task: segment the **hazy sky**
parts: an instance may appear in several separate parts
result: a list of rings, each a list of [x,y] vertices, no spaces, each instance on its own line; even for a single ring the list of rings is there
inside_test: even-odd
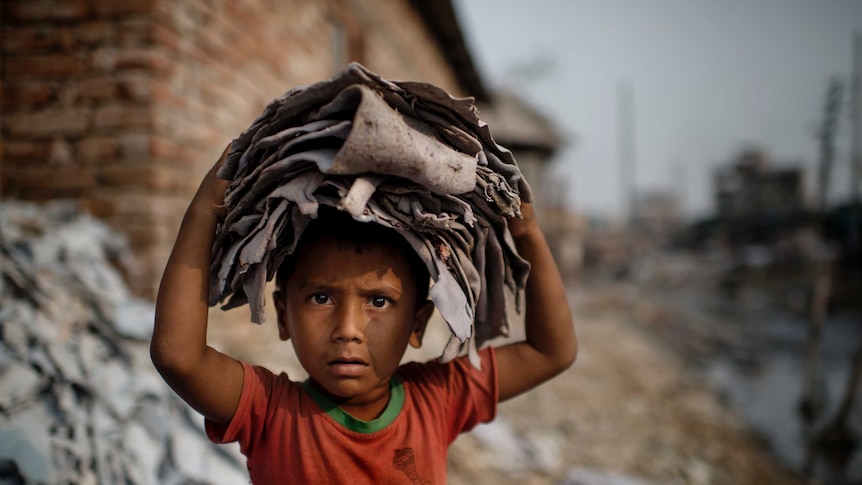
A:
[[[553,172],[568,182],[569,205],[586,212],[615,216],[622,214],[616,117],[619,86],[627,78],[635,88],[637,188],[672,190],[683,200],[688,212],[702,212],[712,207],[709,177],[714,167],[728,161],[743,145],[758,145],[779,162],[804,164],[813,188],[813,173],[819,148],[814,137],[830,76],[838,76],[847,83],[852,71],[853,31],[862,32],[862,0],[454,0],[461,24],[479,71],[490,86],[512,88],[555,122],[573,140],[553,161]],[[845,90],[843,115],[840,124],[833,186],[837,197],[848,192],[847,163],[849,148],[849,90]]]

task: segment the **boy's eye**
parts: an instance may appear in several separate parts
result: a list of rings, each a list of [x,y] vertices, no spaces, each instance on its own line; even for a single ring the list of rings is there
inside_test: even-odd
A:
[[[327,304],[329,301],[329,297],[325,294],[320,293],[312,295],[312,301],[317,304],[322,305]]]
[[[371,300],[371,304],[376,308],[382,308],[386,307],[389,302],[388,301],[385,297],[373,297]]]

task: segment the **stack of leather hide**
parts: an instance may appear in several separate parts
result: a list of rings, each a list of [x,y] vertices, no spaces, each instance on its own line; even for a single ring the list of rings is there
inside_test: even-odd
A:
[[[453,334],[441,358],[450,361],[468,343],[472,362],[477,363],[476,349],[489,339],[508,334],[507,299],[514,295],[518,311],[530,265],[517,255],[506,218],[519,217],[521,198],[529,202],[531,194],[511,153],[494,141],[487,125],[478,118],[472,98],[454,98],[441,89],[427,83],[386,81],[355,62],[333,78],[308,86],[296,87],[269,104],[251,127],[233,141],[219,177],[232,181],[225,195],[226,216],[216,238],[211,276],[210,305],[222,302],[225,309],[250,304],[252,322],[264,322],[265,283],[273,278],[284,258],[293,252],[308,222],[317,215],[320,205],[337,207],[361,221],[388,226],[403,236],[426,265],[433,282],[428,294]]]

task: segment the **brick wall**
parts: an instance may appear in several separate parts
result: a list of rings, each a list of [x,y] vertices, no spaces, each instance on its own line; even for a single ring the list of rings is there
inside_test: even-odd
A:
[[[2,77],[2,142],[0,146],[0,193],[1,197],[40,200],[70,197],[129,236],[141,264],[141,273],[130,281],[137,292],[152,297],[185,207],[203,174],[233,137],[249,125],[267,102],[297,84],[306,84],[331,75],[348,60],[358,60],[388,78],[426,80],[461,95],[452,71],[408,0],[3,0],[2,5]]]

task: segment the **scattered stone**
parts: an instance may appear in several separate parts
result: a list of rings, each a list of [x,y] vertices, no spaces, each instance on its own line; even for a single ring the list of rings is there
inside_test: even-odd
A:
[[[80,212],[70,203],[54,202],[44,206],[8,201],[0,203],[0,483],[48,483],[161,485],[179,483],[248,484],[244,459],[234,450],[209,444],[202,427],[201,418],[180,401],[159,377],[149,360],[149,342],[154,316],[154,304],[131,296],[117,266],[134,275],[130,252],[122,238],[96,219]]]

